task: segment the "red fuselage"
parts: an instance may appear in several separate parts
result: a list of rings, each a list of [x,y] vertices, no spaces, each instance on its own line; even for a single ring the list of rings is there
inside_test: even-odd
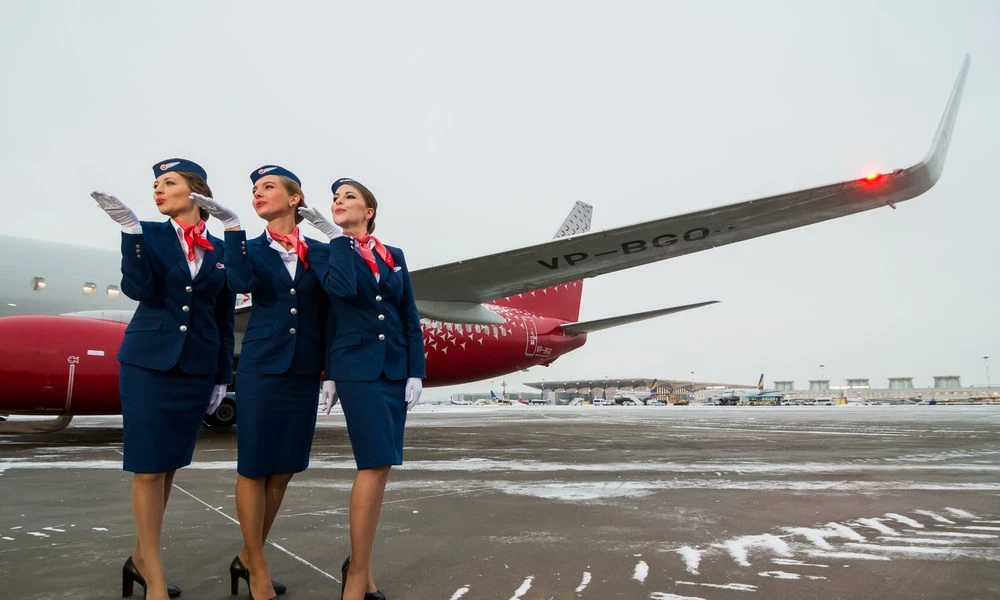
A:
[[[0,317],[0,395],[0,414],[119,414],[118,363],[115,358],[127,324],[113,321],[67,316],[40,315]],[[502,325],[464,325],[423,320],[422,325],[427,363],[427,386],[453,385],[490,378],[553,361],[559,356],[584,345],[586,334],[568,335],[559,330],[563,320],[539,316],[516,308],[495,305],[494,310],[505,319]]]

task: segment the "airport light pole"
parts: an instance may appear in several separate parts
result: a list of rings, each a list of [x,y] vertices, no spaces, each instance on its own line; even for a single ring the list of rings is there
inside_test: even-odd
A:
[[[694,375],[695,371],[691,369],[690,373],[691,377],[691,387],[690,394],[691,400],[693,403],[694,399]]]
[[[824,369],[825,365],[823,364],[819,364],[819,366],[821,370],[821,380],[823,380],[825,378],[824,373]]]
[[[992,396],[992,392],[990,375],[988,359],[989,359],[989,355],[984,355],[982,358],[984,359],[985,371],[986,371],[987,387]]]

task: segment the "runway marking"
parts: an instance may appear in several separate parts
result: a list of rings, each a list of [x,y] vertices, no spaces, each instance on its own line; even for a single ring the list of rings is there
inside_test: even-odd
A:
[[[65,529],[61,529],[56,527],[44,527],[41,529],[48,531],[63,533],[65,532]]]
[[[914,533],[919,535],[934,536],[963,537],[964,538],[996,538],[1000,536],[989,534],[963,533],[959,532],[927,531],[917,531],[912,533]]]
[[[8,541],[15,541],[15,538],[10,537],[6,536],[2,536],[0,539],[2,539]]]
[[[678,595],[669,593],[659,592],[654,592],[649,595],[649,600],[706,600],[701,597],[695,597]]]
[[[101,532],[105,532],[109,531],[109,529],[102,527],[92,527],[92,530],[95,531]]]
[[[453,594],[449,600],[458,600],[467,593],[470,589],[470,585],[466,585],[460,588]]]
[[[914,543],[928,544],[947,545],[962,543],[958,540],[950,539],[946,539],[918,538],[911,538],[895,536],[879,536],[878,540],[885,540],[893,542]]]
[[[911,527],[923,529],[924,525],[914,520],[899,514],[895,513],[886,513],[885,516],[889,518],[910,526]]]
[[[45,534],[40,532],[28,531],[27,534],[36,537],[46,538],[51,537],[47,534]]]
[[[982,526],[964,526],[963,529],[976,530],[996,531],[1000,531],[1000,527]]]
[[[829,568],[829,565],[821,564],[807,563],[802,561],[791,559],[784,559],[776,558],[771,561],[776,564],[790,566],[803,566],[810,567]]]
[[[282,546],[270,540],[266,540],[268,544],[304,565],[340,584],[340,580],[312,563]],[[239,521],[216,507],[212,506],[203,500],[174,483],[173,487],[226,519],[239,526]]]
[[[700,586],[719,589],[738,591],[751,591],[749,592],[757,591],[757,586],[750,584],[733,583],[725,584],[718,584],[695,582],[679,581],[675,581],[676,584],[681,585],[685,585]]]
[[[532,575],[527,577],[517,589],[514,594],[509,600],[516,600],[520,599],[523,595],[527,593],[531,586],[534,576]]]
[[[931,511],[923,510],[914,510],[913,513],[922,515],[930,517],[934,520],[942,523],[954,525],[956,522],[935,513]]]
[[[945,507],[945,510],[958,517],[970,519],[977,519],[977,516],[964,510],[950,507]]]
[[[632,578],[644,584],[646,577],[648,576],[649,570],[648,564],[644,561],[640,561],[635,565],[633,573]]]
[[[580,585],[577,586],[575,590],[576,593],[580,593],[584,591],[589,584],[591,580],[591,572],[584,571]]]

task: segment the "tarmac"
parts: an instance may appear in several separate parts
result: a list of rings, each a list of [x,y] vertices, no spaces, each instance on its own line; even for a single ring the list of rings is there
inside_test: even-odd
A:
[[[374,578],[389,600],[612,598],[663,600],[716,599],[983,599],[1000,597],[1000,406],[935,406],[761,407],[419,407],[409,416],[403,466],[392,471],[374,555]],[[0,586],[4,599],[120,598],[121,566],[134,545],[128,474],[121,470],[121,417],[87,417],[54,434],[0,435]],[[288,586],[287,600],[339,598],[339,566],[348,553],[347,504],[354,466],[342,414],[320,415],[310,468],[293,479],[267,549],[272,575]],[[228,564],[242,543],[234,509],[236,430],[203,430],[191,466],[178,472],[164,524],[163,555],[169,581],[183,588],[183,599],[229,600]],[[239,600],[249,597],[241,581]]]

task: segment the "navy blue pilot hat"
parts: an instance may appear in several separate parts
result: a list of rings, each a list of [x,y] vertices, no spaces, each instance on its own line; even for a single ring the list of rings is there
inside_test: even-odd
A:
[[[360,188],[367,189],[364,185],[357,181],[353,179],[349,178],[340,178],[333,182],[331,189],[332,193],[336,193],[337,189],[343,185],[347,184],[351,184],[360,187]]]
[[[204,168],[192,161],[180,158],[170,158],[153,165],[154,178],[158,177],[168,172],[188,172],[197,175],[207,182],[207,174]]]
[[[287,177],[292,180],[301,187],[301,182],[295,174],[288,170],[280,166],[274,165],[265,165],[251,172],[250,177],[252,183],[256,183],[261,178],[267,175],[275,175]]]

